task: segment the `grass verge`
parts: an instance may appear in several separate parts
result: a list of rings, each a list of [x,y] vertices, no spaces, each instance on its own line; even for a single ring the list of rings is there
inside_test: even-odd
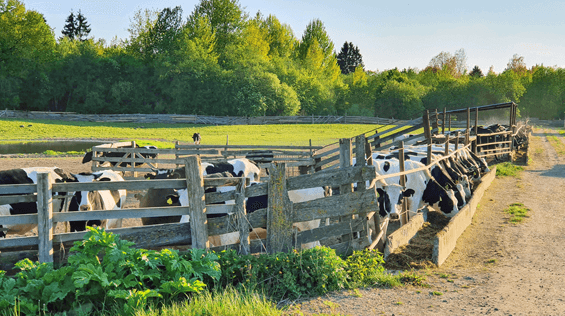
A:
[[[523,222],[523,220],[527,217],[529,217],[528,212],[531,211],[527,208],[521,203],[514,203],[510,204],[509,208],[504,211],[511,216],[509,220],[512,223],[517,224]]]
[[[546,137],[551,146],[554,148],[558,155],[564,155],[565,153],[565,146],[563,143],[557,136],[549,135],[546,134]]]
[[[524,168],[520,166],[518,166],[510,162],[502,162],[504,163],[497,164],[496,176],[506,176],[517,177],[519,174],[519,172],[524,170]]]

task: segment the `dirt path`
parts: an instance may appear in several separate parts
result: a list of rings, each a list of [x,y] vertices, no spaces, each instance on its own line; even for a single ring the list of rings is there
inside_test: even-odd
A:
[[[559,156],[544,135],[556,135],[565,146],[565,140],[556,130],[536,128],[533,133],[531,152],[533,163],[522,172],[519,178],[496,178],[482,199],[472,223],[458,240],[457,247],[441,268],[429,269],[417,272],[425,276],[430,287],[406,287],[398,289],[375,289],[361,290],[357,293],[347,291],[302,302],[298,308],[306,315],[321,313],[332,313],[346,315],[565,315],[565,199],[562,193],[565,188],[565,156]],[[509,217],[503,210],[516,201],[522,203],[531,210],[529,218],[524,223],[515,225],[508,222]]]

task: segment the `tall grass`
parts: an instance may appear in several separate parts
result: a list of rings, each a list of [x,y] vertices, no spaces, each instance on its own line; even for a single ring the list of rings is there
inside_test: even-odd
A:
[[[162,308],[151,307],[146,310],[140,310],[134,314],[137,316],[205,316],[211,316],[215,315],[228,316],[252,316],[256,315],[275,316],[282,315],[282,311],[276,308],[275,304],[264,297],[256,293],[238,291],[232,288],[228,288],[221,292],[215,291],[213,292],[205,291],[192,297],[188,300],[181,303],[175,303]]]

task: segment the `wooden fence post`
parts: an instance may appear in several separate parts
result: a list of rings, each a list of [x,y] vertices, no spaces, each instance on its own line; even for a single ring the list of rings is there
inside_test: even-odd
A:
[[[460,137],[460,133],[459,130],[456,134],[455,149],[456,152],[458,149],[459,141]]]
[[[352,146],[350,138],[343,138],[339,140],[340,148],[339,154],[340,160],[340,168],[346,168],[351,166],[352,160]],[[353,192],[353,183],[349,184],[341,185],[339,189],[340,195],[342,195]],[[350,216],[339,216],[339,222],[348,222],[354,217],[350,215]],[[353,235],[352,234],[348,235],[342,235],[342,242],[353,239]]]
[[[428,140],[428,143],[431,143],[431,134],[429,122],[429,111],[427,110],[425,110],[423,116],[423,122],[424,132],[426,140]]]
[[[400,218],[401,226],[407,224],[409,220],[408,213],[407,215],[406,199],[404,196],[402,199],[402,210],[400,216]],[[399,172],[404,172],[405,170],[404,151],[404,143],[405,142],[401,141],[399,147]],[[399,177],[400,179],[399,183],[402,188],[405,189],[406,185],[406,177],[407,176],[403,175]],[[430,151],[428,155],[432,153]],[[429,161],[428,159],[428,163],[429,165]]]
[[[293,206],[288,197],[286,178],[286,164],[274,162],[269,169],[270,176],[268,184],[268,198],[267,221],[267,252],[271,254],[279,252],[288,252],[295,246],[293,226],[294,214]]]
[[[446,134],[445,150],[444,154],[445,154],[446,157],[449,153],[449,136],[450,138],[449,133],[447,136]]]
[[[438,112],[436,108],[435,111],[434,126],[435,124],[434,129],[437,129],[436,134],[436,136],[439,132],[439,121]]]
[[[340,156],[340,168],[346,168],[351,166],[352,158],[352,146],[350,138],[343,138],[339,140],[340,148],[339,154]],[[340,186],[340,195],[342,194],[349,193],[353,192],[353,184],[346,184]]]
[[[235,212],[239,230],[240,248],[240,254],[245,255],[250,254],[249,234],[251,227],[247,219],[247,215],[245,205],[245,191],[246,177],[240,178],[240,182],[237,186],[237,190],[235,202]]]
[[[467,124],[465,138],[465,145],[466,147],[469,143],[470,131],[470,107],[467,107]]]
[[[356,136],[355,141],[356,146],[355,150],[356,160],[356,166],[366,165],[366,158],[365,160],[366,152],[365,146],[366,144],[366,139],[364,134]],[[365,225],[363,226],[363,230],[359,233],[357,237],[360,238],[368,236],[369,227],[367,226],[368,222],[365,222]],[[358,191],[365,191],[367,188],[365,180],[357,183],[357,187]],[[358,218],[367,219],[367,213],[360,213]]]
[[[450,132],[451,130],[451,114],[448,114],[448,128]]]
[[[355,141],[356,146],[355,148],[355,152],[356,162],[355,166],[358,166],[365,165],[366,160],[365,157],[366,150],[365,149],[365,136],[366,135],[363,134],[356,136]],[[357,187],[359,191],[362,190],[366,190],[366,183],[363,181],[357,183]]]
[[[132,162],[130,166],[134,169],[133,173],[133,177],[137,177],[137,171],[135,171],[135,162]],[[136,154],[134,150],[133,152],[129,153],[130,158],[137,158],[136,155]],[[135,141],[131,141],[131,146],[133,150],[136,148],[136,143]]]
[[[204,183],[201,171],[201,160],[199,156],[190,156],[185,159],[185,167],[187,187],[188,200],[190,208],[189,212],[192,243],[192,248],[199,249],[207,249],[209,248],[205,198]]]
[[[53,262],[53,217],[52,194],[52,189],[51,176],[49,172],[37,173],[37,200],[38,222],[38,240],[39,238],[38,258],[41,263],[48,262]]]
[[[445,129],[446,113],[446,108],[445,106],[443,110],[442,123],[442,134],[445,134]]]

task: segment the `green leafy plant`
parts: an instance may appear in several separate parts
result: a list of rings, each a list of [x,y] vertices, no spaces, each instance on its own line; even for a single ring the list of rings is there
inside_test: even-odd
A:
[[[185,298],[191,293],[200,293],[206,286],[202,279],[218,280],[221,274],[217,256],[212,253],[206,253],[202,250],[192,250],[182,256],[176,251],[170,250],[156,251],[132,248],[134,243],[122,240],[117,235],[105,232],[103,228],[87,227],[88,231],[83,240],[77,241],[71,250],[67,265],[55,270],[51,263],[35,263],[27,259],[19,261],[16,265],[20,270],[14,278],[7,277],[3,271],[0,275],[0,311],[16,308],[24,314],[36,314],[45,309],[51,312],[62,312],[82,306],[90,306],[95,310],[103,310],[108,306],[120,306],[121,313],[130,314],[149,303],[162,303]]]
[[[222,277],[215,287],[225,287],[232,284],[235,288],[243,288],[260,291],[275,300],[326,293],[330,291],[342,289],[346,286],[347,278],[345,261],[335,254],[335,250],[324,247],[315,247],[315,248],[302,251],[293,250],[289,253],[278,253],[271,255],[255,256],[251,255],[239,256],[232,250],[223,251],[219,253],[219,262],[222,267]]]

